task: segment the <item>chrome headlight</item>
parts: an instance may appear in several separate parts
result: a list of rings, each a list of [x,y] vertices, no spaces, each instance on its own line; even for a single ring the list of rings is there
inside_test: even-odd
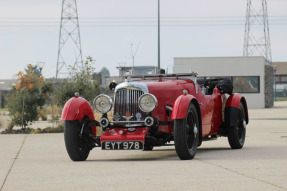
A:
[[[112,108],[112,104],[113,104],[112,100],[109,96],[102,94],[98,95],[94,100],[93,103],[95,110],[103,114],[108,112]]]
[[[139,104],[139,108],[144,112],[148,112],[146,113],[153,111],[157,106],[158,102],[155,96],[151,94],[147,93],[145,94],[144,94],[140,96],[138,104]]]

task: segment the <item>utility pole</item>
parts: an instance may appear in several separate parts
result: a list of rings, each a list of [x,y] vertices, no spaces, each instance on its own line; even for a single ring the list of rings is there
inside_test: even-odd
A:
[[[269,28],[267,6],[266,0],[247,0],[246,21],[245,26],[244,47],[243,52],[243,56],[256,56],[254,55],[264,56],[271,64],[272,60],[271,51]]]
[[[133,48],[133,44],[131,41],[131,51],[132,65],[132,75],[134,75],[134,66],[135,56],[138,50],[140,43],[141,42],[139,42],[137,47],[134,53]]]
[[[60,76],[60,75],[64,75],[65,78],[71,75],[71,72],[68,67],[71,66],[75,68],[79,67],[83,67],[83,63],[81,45],[80,33],[77,8],[76,0],[62,0],[62,6],[61,19],[59,39],[58,54],[57,62],[56,77],[57,80]]]

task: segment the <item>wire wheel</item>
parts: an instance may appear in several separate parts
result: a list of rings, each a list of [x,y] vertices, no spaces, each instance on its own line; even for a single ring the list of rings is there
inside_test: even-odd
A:
[[[229,127],[228,132],[228,140],[230,145],[232,149],[241,149],[243,146],[245,142],[246,132],[246,122],[245,111],[244,107],[242,103],[240,103],[238,112],[237,117],[236,126],[232,127]]]
[[[89,155],[90,149],[88,146],[87,142],[84,138],[79,136],[80,131],[81,127],[79,122],[76,120],[74,121],[65,121],[65,127],[64,125],[65,130],[64,133],[64,137],[66,149],[71,160],[76,161],[85,161]]]
[[[193,103],[191,103],[188,108],[186,118],[184,119],[175,119],[174,124],[174,139],[176,151],[180,159],[184,160],[188,160],[194,158],[195,155],[197,150],[199,139],[200,134],[199,133],[199,127],[198,116],[197,111]]]

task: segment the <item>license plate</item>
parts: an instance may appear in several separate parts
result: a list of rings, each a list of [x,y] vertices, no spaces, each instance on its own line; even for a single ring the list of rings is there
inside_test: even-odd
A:
[[[143,141],[103,141],[101,146],[102,148],[102,150],[143,150]]]

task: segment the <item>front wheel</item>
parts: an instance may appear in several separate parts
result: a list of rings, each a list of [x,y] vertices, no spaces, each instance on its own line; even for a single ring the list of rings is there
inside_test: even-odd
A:
[[[239,108],[239,110],[237,116],[236,126],[228,128],[228,140],[231,148],[234,149],[241,149],[243,146],[245,142],[246,132],[246,120],[244,107],[242,103],[240,103]]]
[[[144,147],[143,151],[152,151],[154,147],[152,146],[148,146],[144,145]]]
[[[182,160],[186,160],[193,159],[196,153],[198,145],[199,145],[199,136],[200,136],[198,116],[197,111],[194,105],[194,104],[191,103],[188,108],[186,118],[184,119],[175,119],[174,124],[174,139],[175,147],[178,157]]]
[[[89,154],[90,150],[85,141],[84,138],[80,137],[79,135],[81,127],[80,124],[77,120],[73,121],[65,121],[64,132],[64,137],[66,148],[66,149],[71,160],[76,161],[85,161],[87,158]]]

